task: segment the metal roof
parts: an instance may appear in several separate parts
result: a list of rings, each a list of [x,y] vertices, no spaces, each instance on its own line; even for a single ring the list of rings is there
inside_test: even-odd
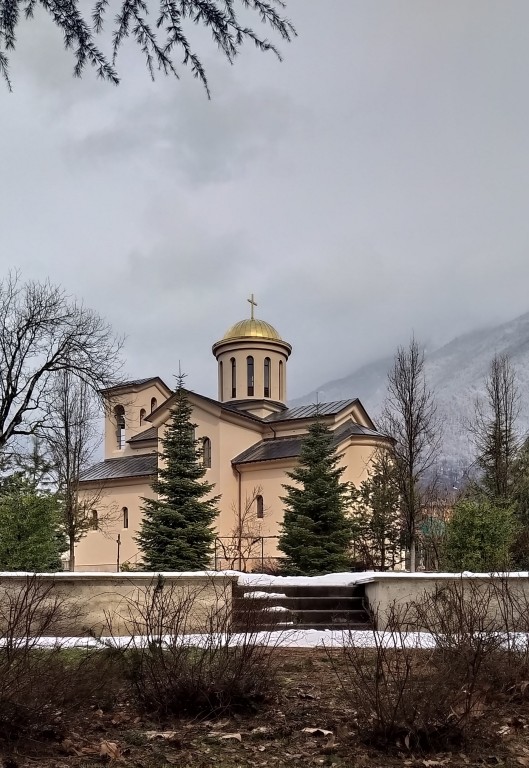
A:
[[[302,437],[293,437],[291,438],[280,438],[263,440],[247,449],[232,460],[232,464],[238,464],[274,460],[299,456],[302,439]]]
[[[104,392],[126,388],[142,386],[151,382],[157,381],[161,383],[168,391],[172,391],[159,376],[152,376],[150,377],[142,378],[124,381],[118,383],[110,387],[104,388],[99,391]]]
[[[323,416],[327,416],[336,414],[358,402],[357,398],[352,399],[316,404],[298,406],[293,408],[289,408],[281,412],[271,414],[263,420],[269,422],[285,421],[297,419],[309,418],[313,418],[318,415]]]
[[[80,478],[81,482],[107,480],[132,477],[151,476],[155,474],[157,470],[158,457],[156,453],[152,453],[136,456],[130,456],[112,459],[108,459],[93,466],[82,473]]]
[[[301,445],[306,435],[292,437],[286,437],[266,439],[259,442],[247,449],[232,460],[232,464],[238,464],[277,460],[287,458],[293,458],[300,455]],[[348,438],[354,436],[365,436],[381,438],[387,438],[383,434],[353,422],[348,423],[333,433],[333,447],[337,447]]]
[[[129,443],[134,443],[149,440],[153,440],[157,439],[158,431],[157,427],[153,426],[134,436],[127,441]]]
[[[340,442],[349,437],[354,436],[364,436],[381,438],[385,439],[389,439],[387,435],[378,431],[350,421],[335,431],[334,436],[335,443]]]

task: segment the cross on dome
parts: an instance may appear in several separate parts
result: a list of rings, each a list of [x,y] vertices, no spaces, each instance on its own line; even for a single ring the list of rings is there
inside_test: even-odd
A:
[[[250,298],[247,299],[251,306],[251,320],[254,320],[254,308],[258,305],[254,298],[254,294],[252,293]]]

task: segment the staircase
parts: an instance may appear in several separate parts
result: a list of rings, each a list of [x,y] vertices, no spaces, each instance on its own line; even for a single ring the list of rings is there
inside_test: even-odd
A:
[[[361,629],[365,630],[373,627],[373,621],[366,598],[364,584],[349,586],[247,586],[235,585],[233,594],[234,606],[234,629],[241,631],[246,627],[256,630],[312,629],[325,630]]]

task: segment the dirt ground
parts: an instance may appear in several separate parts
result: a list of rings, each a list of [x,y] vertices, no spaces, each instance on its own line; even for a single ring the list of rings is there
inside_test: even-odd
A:
[[[356,727],[355,712],[339,687],[329,659],[323,651],[307,650],[275,651],[281,654],[281,689],[276,698],[256,710],[229,718],[155,721],[138,715],[130,703],[122,702],[108,711],[93,708],[89,716],[65,729],[58,723],[57,730],[38,742],[26,742],[0,750],[2,768],[25,768],[30,765],[45,768],[91,768],[102,765],[110,765],[116,768],[205,768],[210,765],[219,768],[281,768],[285,766],[322,766],[369,768],[400,766],[447,767],[470,766],[529,766],[529,701],[500,702],[486,710],[475,727],[479,735],[450,753],[414,753],[398,742],[388,750],[366,745]]]

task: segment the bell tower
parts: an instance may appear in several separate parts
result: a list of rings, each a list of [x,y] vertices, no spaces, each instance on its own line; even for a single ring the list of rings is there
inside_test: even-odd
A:
[[[287,399],[287,362],[292,350],[291,346],[283,340],[275,328],[265,321],[255,318],[255,308],[257,304],[252,293],[248,301],[251,307],[250,318],[235,323],[213,347],[212,351],[218,361],[218,399],[222,402],[233,402],[242,410],[248,410],[260,416],[283,409]]]

